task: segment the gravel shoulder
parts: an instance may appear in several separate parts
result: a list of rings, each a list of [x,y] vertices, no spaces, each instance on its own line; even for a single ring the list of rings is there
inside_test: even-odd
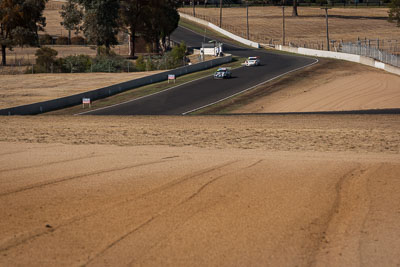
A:
[[[281,112],[302,112],[358,110],[400,108],[400,76],[388,73],[365,66],[353,63],[343,62],[323,59],[322,63],[300,73],[295,74],[296,79],[289,77],[283,79],[275,85],[267,85],[268,88],[276,91],[265,97],[260,98],[251,103],[233,111],[237,113],[258,113]],[[283,88],[277,91],[277,87]]]
[[[235,265],[294,266],[346,266],[350,265],[371,266],[396,266],[400,263],[397,254],[400,249],[400,200],[399,196],[400,150],[400,116],[300,115],[296,116],[265,116],[133,117],[49,116],[0,118],[0,184],[0,265],[80,266],[129,265],[154,266],[198,265],[229,266]]]

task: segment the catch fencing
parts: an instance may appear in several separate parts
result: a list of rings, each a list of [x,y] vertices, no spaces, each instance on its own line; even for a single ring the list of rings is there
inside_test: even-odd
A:
[[[361,56],[373,58],[379,61],[396,67],[400,67],[400,57],[399,55],[395,55],[385,51],[383,51],[377,48],[360,44],[347,43],[343,43],[342,45],[341,43],[340,51],[344,53],[360,55]]]

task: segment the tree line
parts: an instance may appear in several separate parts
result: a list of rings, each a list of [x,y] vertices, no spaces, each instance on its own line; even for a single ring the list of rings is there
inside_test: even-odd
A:
[[[95,44],[98,48],[104,46],[107,54],[110,53],[110,48],[118,43],[117,34],[122,31],[129,34],[131,43],[129,56],[134,57],[135,45],[135,37],[140,36],[151,45],[152,52],[158,53],[167,49],[167,41],[170,35],[178,26],[179,16],[177,11],[180,1],[176,0],[68,0],[60,13],[63,19],[62,24],[69,32],[69,38],[71,31],[82,31],[89,42]],[[43,14],[47,0],[0,0],[0,43],[2,54],[2,65],[6,66],[6,49],[11,49],[16,46],[39,46],[39,37],[38,32],[43,30],[46,25],[46,19]]]
[[[118,43],[117,36],[118,32],[123,31],[128,33],[130,37],[130,57],[134,56],[136,36],[141,36],[147,42],[152,45],[152,51],[156,53],[163,52],[167,49],[167,40],[169,36],[178,26],[179,16],[177,9],[183,2],[179,0],[68,0],[60,12],[63,19],[62,24],[69,32],[69,38],[71,30],[82,31],[89,42],[97,45],[98,48],[104,46],[106,50],[106,54],[110,53],[110,48]],[[0,42],[2,58],[2,65],[6,66],[6,48],[11,49],[16,46],[22,46],[26,45],[39,46],[38,32],[43,30],[46,25],[46,20],[43,14],[47,0],[0,0]],[[396,22],[400,27],[400,0],[391,0],[389,14],[389,21]],[[293,15],[297,16],[297,6],[298,0],[293,0]],[[248,0],[249,4],[256,0]]]

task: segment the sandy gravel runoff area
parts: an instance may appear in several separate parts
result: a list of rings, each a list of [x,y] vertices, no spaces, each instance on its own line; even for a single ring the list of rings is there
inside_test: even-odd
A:
[[[343,110],[358,110],[375,109],[400,108],[400,76],[369,71],[361,73],[355,73],[351,76],[344,75],[336,78],[334,83],[329,82],[322,84],[316,84],[311,81],[304,84],[299,84],[295,90],[288,94],[281,93],[281,99],[276,99],[276,103],[267,103],[269,99],[264,99],[262,107],[262,112],[293,112]],[[253,111],[253,105],[257,105],[260,102],[251,104],[248,108]]]
[[[255,266],[400,266],[400,260],[400,117],[396,115],[339,115],[241,116],[156,117],[106,117],[74,116],[0,117],[0,266]]]
[[[258,96],[251,96],[251,101],[231,111],[234,113],[265,113],[288,112],[308,112],[331,111],[385,109],[400,108],[400,76],[355,63],[333,60],[320,59],[320,63],[304,70],[285,76],[283,79],[269,83],[259,90],[246,94],[241,98],[248,99],[251,94]]]

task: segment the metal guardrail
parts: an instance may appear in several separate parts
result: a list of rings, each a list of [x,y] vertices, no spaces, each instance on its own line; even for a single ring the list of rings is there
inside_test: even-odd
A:
[[[400,67],[400,56],[389,53],[381,50],[374,47],[362,45],[360,44],[346,43],[342,43],[340,47],[340,51],[346,53],[359,55],[376,59],[377,60],[382,62],[393,66]]]

